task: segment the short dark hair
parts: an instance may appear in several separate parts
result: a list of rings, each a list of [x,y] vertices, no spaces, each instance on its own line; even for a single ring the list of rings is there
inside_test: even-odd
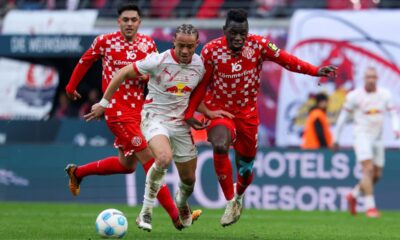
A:
[[[240,23],[246,22],[248,21],[247,18],[248,14],[246,10],[242,9],[230,9],[227,14],[225,25],[226,26],[227,26],[229,22],[234,21]]]
[[[315,96],[316,104],[317,104],[322,101],[327,101],[328,99],[328,95],[324,93],[319,93]]]
[[[119,17],[124,11],[131,10],[136,11],[138,14],[140,18],[141,16],[141,12],[140,8],[136,5],[132,3],[126,3],[122,5],[118,8],[117,12]]]
[[[189,24],[183,24],[179,26],[178,26],[175,31],[175,36],[179,33],[190,34],[188,35],[193,34],[197,35],[196,36],[196,39],[200,38],[199,37],[199,33],[198,31],[193,25]]]

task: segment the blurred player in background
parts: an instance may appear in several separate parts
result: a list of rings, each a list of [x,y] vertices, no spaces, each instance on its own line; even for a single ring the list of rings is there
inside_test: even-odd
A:
[[[115,147],[118,148],[119,156],[115,156],[109,157],[80,166],[74,164],[70,164],[65,168],[70,178],[69,187],[74,197],[80,193],[80,183],[84,177],[91,175],[128,174],[135,171],[137,160],[141,162],[146,173],[153,164],[154,159],[140,130],[141,112],[144,101],[144,89],[146,82],[141,78],[146,78],[146,76],[135,78],[128,78],[113,96],[104,114],[107,126],[115,136]],[[118,22],[120,31],[108,34],[98,36],[94,41],[91,47],[82,57],[76,66],[69,82],[66,88],[67,95],[74,100],[82,97],[76,90],[77,85],[94,62],[101,58],[103,67],[102,78],[102,88],[104,92],[116,71],[133,62],[144,58],[149,54],[157,52],[156,46],[154,42],[150,37],[137,32],[141,22],[141,11],[136,5],[130,4],[122,5],[118,10]],[[158,194],[158,199],[160,203],[166,210],[170,216],[176,228],[180,231],[183,227],[179,219],[179,214],[167,186],[164,184]],[[196,218],[200,212],[195,212]]]
[[[242,198],[245,190],[252,181],[253,177],[253,165],[257,148],[257,130],[259,123],[257,107],[257,98],[260,82],[260,73],[263,61],[271,60],[277,63],[291,71],[298,72],[314,76],[327,76],[337,69],[333,66],[327,66],[319,68],[303,61],[283,51],[265,37],[249,34],[249,29],[247,17],[247,12],[241,9],[233,9],[228,12],[225,25],[223,28],[225,36],[214,40],[205,45],[202,51],[202,56],[206,70],[204,78],[192,95],[190,105],[185,116],[186,121],[194,128],[202,128],[204,124],[192,117],[196,109],[212,120],[208,130],[208,138],[213,147],[214,155],[214,164],[216,173],[228,204],[220,222],[223,227],[234,223],[239,219],[242,208]],[[235,188],[233,184],[232,168],[228,153],[230,145],[234,146],[237,171],[237,181]],[[234,115],[233,118],[217,116],[209,110],[224,110]]]
[[[376,207],[374,197],[374,186],[378,181],[382,175],[382,171],[385,163],[385,159],[383,139],[383,132],[384,116],[386,112],[390,113],[393,129],[397,138],[400,138],[400,131],[399,120],[389,91],[383,88],[377,87],[378,74],[375,68],[371,67],[366,69],[364,77],[364,87],[356,89],[348,93],[344,106],[339,116],[334,134],[335,149],[337,149],[340,135],[342,128],[351,114],[353,116],[354,128],[354,148],[357,161],[361,163],[363,176],[359,182],[347,196],[349,210],[351,214],[356,215],[356,200],[362,193],[365,197],[366,213],[366,217],[379,217],[380,214]]]
[[[310,109],[308,116],[305,123],[304,132],[302,138],[302,149],[312,149],[329,148],[333,147],[332,134],[330,129],[330,125],[329,120],[327,114],[328,105],[329,101],[328,96],[324,93],[320,93],[315,96],[315,106]]]
[[[92,113],[86,116],[87,121],[101,116],[106,106],[108,106],[114,94],[120,85],[125,83],[127,78],[150,75],[148,86],[149,92],[146,99],[142,113],[141,129],[155,157],[155,162],[147,173],[143,206],[136,222],[139,227],[147,231],[152,231],[152,211],[157,193],[162,185],[168,167],[173,159],[180,175],[179,189],[175,197],[175,201],[178,207],[180,220],[186,228],[192,225],[192,216],[187,200],[193,192],[195,181],[195,174],[197,159],[197,150],[192,138],[190,127],[183,120],[184,114],[188,104],[191,92],[202,78],[204,71],[204,66],[200,56],[194,53],[198,43],[199,34],[196,28],[189,24],[184,24],[176,28],[173,43],[175,47],[160,54],[156,53],[151,54],[143,60],[135,62],[123,68],[115,75],[107,88],[101,101],[92,107]]]

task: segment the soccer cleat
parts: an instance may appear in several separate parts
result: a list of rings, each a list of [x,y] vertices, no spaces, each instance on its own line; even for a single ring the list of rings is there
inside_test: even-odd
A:
[[[174,220],[172,221],[174,226],[177,230],[181,231],[184,227],[181,222],[179,218],[179,216]]]
[[[145,213],[140,212],[140,213],[136,220],[136,223],[139,229],[143,229],[145,231],[150,232],[152,229],[152,224],[151,226],[152,218],[152,214],[149,212],[143,212]]]
[[[80,184],[82,180],[82,179],[77,178],[74,173],[77,168],[77,165],[73,164],[68,164],[65,169],[69,177],[69,189],[73,196],[76,196],[80,194]]]
[[[351,214],[355,216],[357,215],[356,207],[357,203],[356,198],[350,193],[346,195],[347,203],[348,201],[348,209]]]
[[[220,221],[220,224],[224,227],[228,226],[235,223],[239,220],[242,209],[242,198],[236,198],[236,197],[229,201],[227,205],[224,213]]]
[[[190,227],[192,223],[192,214],[189,206],[187,202],[186,202],[182,204],[179,200],[178,202],[179,196],[178,198],[179,192],[180,191],[178,191],[175,196],[175,200],[179,214],[179,217],[181,222],[184,227]]]
[[[199,219],[202,213],[202,210],[198,209],[196,211],[195,209],[192,213],[192,224]]]
[[[380,216],[380,212],[375,208],[371,208],[367,210],[365,214],[366,214],[366,217],[371,218],[379,218]]]
[[[192,213],[192,224],[196,221],[198,220],[202,213],[202,210],[198,209],[199,210],[194,210]],[[180,231],[184,228],[185,228],[179,218],[179,216],[177,219],[173,221],[173,224],[176,229]]]
[[[190,208],[188,204],[186,202],[186,204],[182,206],[178,206],[179,217],[183,226],[186,227],[190,227],[192,224],[192,216]]]

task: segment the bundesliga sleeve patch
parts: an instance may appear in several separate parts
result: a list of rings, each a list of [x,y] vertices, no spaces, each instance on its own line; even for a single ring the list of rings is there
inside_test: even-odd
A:
[[[268,46],[272,51],[276,52],[276,51],[280,49],[274,44],[275,43],[270,42],[269,41]]]

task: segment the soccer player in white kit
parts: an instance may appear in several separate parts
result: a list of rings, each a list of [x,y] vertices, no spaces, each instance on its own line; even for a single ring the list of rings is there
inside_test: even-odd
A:
[[[151,76],[148,85],[148,94],[142,112],[142,118],[141,129],[155,157],[155,162],[149,170],[146,179],[144,200],[142,209],[136,221],[139,227],[147,231],[152,231],[152,211],[158,191],[162,185],[165,174],[170,163],[174,159],[180,177],[179,190],[175,197],[180,219],[184,227],[189,227],[192,223],[191,212],[187,200],[192,193],[194,188],[197,157],[197,150],[191,135],[190,128],[183,119],[189,101],[190,95],[204,75],[204,65],[199,55],[194,53],[198,43],[198,32],[191,24],[183,24],[177,28],[173,42],[175,47],[162,53],[154,53],[149,55],[144,59],[133,63],[121,69],[113,78],[105,92],[102,100],[92,108],[93,118],[99,117],[107,106],[114,93],[125,79],[146,75]]]
[[[384,117],[386,112],[390,113],[393,129],[397,138],[400,138],[400,130],[398,116],[392,101],[390,92],[384,88],[377,87],[378,76],[375,68],[369,67],[365,70],[364,81],[364,87],[356,89],[348,93],[344,106],[338,119],[336,128],[334,132],[334,141],[337,149],[338,147],[338,142],[341,130],[349,116],[353,114],[354,130],[354,148],[357,161],[361,163],[363,176],[362,178],[353,189],[346,197],[348,202],[349,210],[351,214],[356,215],[356,209],[357,197],[363,194],[365,198],[366,212],[366,217],[379,217],[380,214],[376,207],[374,197],[374,186],[381,176],[385,162],[383,138],[382,139],[383,131]]]

